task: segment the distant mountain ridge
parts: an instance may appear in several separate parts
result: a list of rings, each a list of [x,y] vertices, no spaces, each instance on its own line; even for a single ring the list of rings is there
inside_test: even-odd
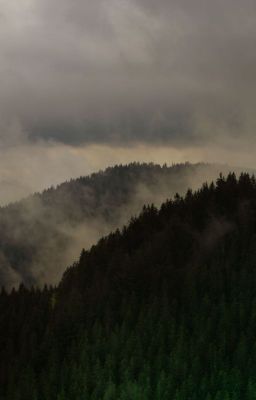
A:
[[[177,192],[184,194],[188,188],[197,189],[203,182],[215,180],[221,171],[226,174],[231,168],[224,165],[214,165],[201,163],[195,164],[186,163],[169,166],[163,165],[133,163],[128,165],[118,165],[88,176],[75,179],[31,196],[13,204],[0,208],[0,284],[10,288],[23,282],[27,285],[53,284],[57,283],[66,267],[75,260],[82,247],[88,248],[104,235],[128,222],[131,217],[139,213],[143,205],[152,203],[159,205],[168,198],[172,197]]]

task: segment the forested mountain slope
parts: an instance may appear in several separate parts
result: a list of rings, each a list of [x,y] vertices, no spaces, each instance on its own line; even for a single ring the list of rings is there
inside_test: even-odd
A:
[[[22,281],[27,285],[50,283],[54,284],[58,282],[66,266],[73,262],[82,247],[88,248],[97,241],[100,237],[121,226],[141,210],[143,204],[151,203],[160,204],[178,192],[183,194],[188,187],[197,188],[205,181],[215,179],[221,170],[225,172],[229,168],[224,166],[200,164],[184,164],[174,165],[170,167],[151,164],[139,164],[136,163],[124,166],[117,166],[95,174],[64,183],[55,188],[48,189],[41,194],[36,194],[24,200],[0,209],[0,284],[10,288]]]
[[[67,270],[57,288],[40,290],[21,288],[8,295],[4,290],[0,297],[0,400],[9,400],[194,400],[255,400],[256,393],[256,181],[245,173],[238,180],[233,173],[225,179],[221,176],[215,184],[205,185],[194,193],[188,191],[185,197],[176,196],[173,201],[167,201],[158,209],[153,206],[144,207],[142,213],[125,227],[102,239],[88,251],[81,251],[80,260]]]

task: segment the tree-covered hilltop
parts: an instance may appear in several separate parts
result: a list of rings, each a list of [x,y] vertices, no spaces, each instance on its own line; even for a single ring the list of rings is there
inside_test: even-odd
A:
[[[9,294],[3,290],[0,297],[0,400],[233,400],[254,400],[256,396],[256,183],[254,178],[243,173],[238,180],[233,173],[226,178],[220,176],[216,184],[204,185],[196,192],[188,191],[184,198],[177,195],[174,200],[165,202],[158,210],[155,206],[145,206],[138,218],[133,218],[127,226],[103,238],[88,251],[82,251],[79,262],[68,268],[57,288],[27,289],[23,286]]]
[[[36,194],[24,200],[0,209],[0,286],[4,285],[9,288],[23,281],[27,285],[49,283],[56,284],[61,277],[65,267],[73,262],[82,247],[88,248],[104,235],[126,223],[132,215],[138,214],[144,204],[153,202],[159,205],[176,192],[183,193],[188,187],[197,188],[206,180],[216,178],[222,167],[217,165],[197,164],[193,165],[188,163],[175,165],[170,167],[151,164],[134,164],[113,167],[87,177],[82,177],[62,184],[57,187],[46,190],[41,194]]]

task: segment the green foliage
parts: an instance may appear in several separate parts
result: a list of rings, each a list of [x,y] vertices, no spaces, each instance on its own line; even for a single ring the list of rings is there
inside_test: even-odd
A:
[[[3,289],[0,295],[0,400],[189,400],[256,400],[256,291],[256,190],[255,181],[244,174],[238,180],[231,174],[227,179],[221,176],[216,185],[204,186],[199,191],[166,203],[158,210],[153,206],[144,207],[142,213],[120,232],[113,233],[101,241],[89,251],[82,251],[79,263],[66,271],[58,287],[41,290],[29,290],[22,286],[8,295]]]

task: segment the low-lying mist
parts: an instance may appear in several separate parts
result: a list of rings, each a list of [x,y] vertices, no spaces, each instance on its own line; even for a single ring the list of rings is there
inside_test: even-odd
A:
[[[21,201],[9,205],[0,209],[0,284],[9,289],[18,285],[22,282],[27,285],[57,284],[64,270],[78,258],[82,248],[88,248],[104,235],[127,223],[131,217],[137,215],[145,204],[154,203],[157,207],[165,200],[174,196],[176,192],[183,195],[188,188],[197,189],[203,182],[215,180],[221,171],[225,174],[229,171],[229,167],[224,165],[198,164],[179,164],[171,166],[163,165],[133,163],[128,165],[109,168],[104,171],[64,183],[58,186],[33,195]]]

